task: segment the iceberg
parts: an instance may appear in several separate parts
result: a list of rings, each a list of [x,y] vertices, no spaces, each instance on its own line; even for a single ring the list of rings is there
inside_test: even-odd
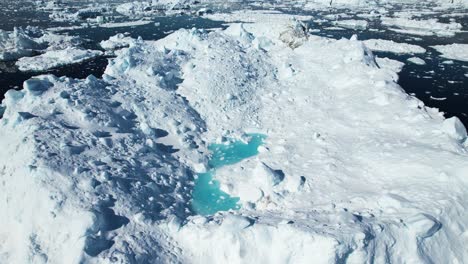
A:
[[[9,90],[2,101],[3,117],[0,121],[0,210],[3,214],[0,229],[0,262],[11,263],[304,263],[312,261],[316,263],[462,263],[468,258],[466,208],[468,193],[468,162],[466,129],[457,118],[446,119],[438,109],[427,107],[418,99],[405,93],[396,81],[403,63],[375,57],[370,49],[398,52],[425,53],[421,47],[379,41],[360,41],[355,37],[338,40],[309,35],[299,22],[286,14],[249,11],[224,16],[253,22],[244,24],[234,23],[224,30],[181,29],[157,41],[137,41],[115,51],[101,79],[91,76],[83,80],[42,74],[26,81],[22,90]],[[219,168],[213,178],[227,194],[238,197],[242,206],[237,210],[200,215],[190,207],[197,173],[203,173],[216,153],[208,144],[225,144],[229,138],[249,143],[245,136],[252,133],[265,135],[264,143],[242,159]],[[19,60],[24,69],[44,69],[100,55],[100,51],[69,48]]]

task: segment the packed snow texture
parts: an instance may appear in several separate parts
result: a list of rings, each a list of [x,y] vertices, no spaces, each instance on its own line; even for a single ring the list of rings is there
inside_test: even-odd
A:
[[[102,80],[91,76],[84,80],[42,75],[26,81],[21,91],[9,90],[2,103],[4,113],[0,125],[1,170],[0,205],[3,223],[0,227],[0,261],[7,263],[308,263],[463,263],[468,259],[467,242],[468,157],[466,147],[466,130],[457,118],[445,119],[437,109],[425,107],[421,101],[405,93],[396,82],[398,64],[390,60],[375,58],[363,42],[354,38],[336,40],[309,35],[299,22],[276,20],[250,24],[234,24],[224,31],[180,30],[159,41],[137,41],[116,52],[117,57],[110,61]],[[242,209],[205,217],[195,215],[189,206],[194,175],[205,167],[209,154],[207,144],[222,141],[224,137],[241,138],[252,131],[267,136],[257,156],[219,169],[216,176],[225,191],[241,200]]]
[[[366,46],[373,51],[389,52],[399,54],[408,54],[425,53],[426,51],[424,48],[417,45],[402,43],[395,42],[391,40],[377,39],[368,39],[370,40],[365,40],[363,41]]]
[[[467,61],[468,63],[468,44],[463,44],[453,43],[455,44],[441,45],[431,46],[431,48],[433,48],[439,52],[441,57],[449,59],[463,61]]]
[[[44,71],[61,66],[82,62],[99,56],[103,55],[103,51],[93,50],[88,50],[76,48],[68,48],[61,50],[52,50],[40,55],[32,57],[24,57],[19,59],[16,63],[20,71],[38,71],[36,72]]]

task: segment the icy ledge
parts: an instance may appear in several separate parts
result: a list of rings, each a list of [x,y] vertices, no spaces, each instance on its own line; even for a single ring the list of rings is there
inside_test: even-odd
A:
[[[8,91],[3,102],[4,114],[0,126],[0,206],[4,224],[0,225],[0,263],[245,263],[398,263],[463,262],[468,259],[466,214],[468,161],[465,146],[466,130],[457,118],[445,119],[438,110],[425,107],[421,101],[404,93],[396,83],[398,65],[388,60],[376,60],[361,41],[354,39],[332,40],[305,35],[300,24],[278,23],[233,25],[224,31],[181,30],[157,42],[134,42],[127,48],[117,51],[102,80],[91,77],[84,80],[40,76],[25,82],[23,91]],[[256,157],[220,169],[216,176],[226,191],[239,197],[242,203],[240,210],[207,217],[195,216],[189,206],[194,173],[204,171],[208,153],[206,147],[209,142],[222,142],[223,137],[242,137],[243,132],[260,132],[268,136]]]

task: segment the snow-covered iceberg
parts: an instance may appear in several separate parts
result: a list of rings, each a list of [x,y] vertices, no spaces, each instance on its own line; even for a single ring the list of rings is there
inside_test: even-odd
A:
[[[8,263],[305,263],[426,263],[462,262],[468,259],[466,209],[468,194],[466,130],[457,118],[445,119],[437,109],[428,108],[419,100],[405,93],[396,82],[398,65],[388,60],[377,60],[363,43],[355,38],[335,40],[296,32],[300,25],[290,25],[283,20],[272,23],[234,24],[224,31],[180,30],[159,41],[138,41],[116,52],[117,57],[110,61],[102,80],[91,76],[84,80],[44,75],[26,81],[21,91],[8,91],[2,104],[4,112],[0,125],[0,207],[3,223],[0,227],[0,261]],[[195,174],[205,167],[210,153],[206,146],[211,142],[222,142],[224,137],[242,138],[245,132],[263,133],[266,138],[257,156],[220,168],[215,177],[225,191],[241,200],[241,210],[197,217],[190,206]],[[289,44],[294,37],[299,38],[293,48]],[[286,42],[280,36],[290,36]]]

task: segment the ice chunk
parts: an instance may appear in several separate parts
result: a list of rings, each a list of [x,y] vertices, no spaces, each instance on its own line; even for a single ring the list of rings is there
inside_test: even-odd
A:
[[[402,54],[406,54],[425,53],[426,51],[425,49],[419,46],[411,44],[403,43],[398,43],[391,40],[375,39],[368,39],[370,40],[365,40],[363,41],[366,46],[373,51],[389,52],[393,53]]]
[[[431,48],[433,48],[439,52],[441,53],[441,57],[453,60],[466,61],[468,62],[468,44],[464,44],[454,43],[455,44],[441,45],[431,46]]]
[[[464,140],[467,136],[467,132],[465,127],[457,117],[452,117],[445,120],[444,121],[442,126],[442,130],[448,135],[453,138],[460,141]]]
[[[354,29],[363,30],[367,29],[368,25],[368,22],[365,20],[337,20],[339,21],[335,21],[332,23],[338,26],[350,29]]]
[[[76,48],[68,48],[63,50],[51,51],[47,51],[46,53],[33,57],[20,58],[16,64],[21,71],[45,71],[57,67],[77,63],[94,58],[103,54],[101,51],[93,50],[87,50]]]
[[[412,58],[408,58],[407,61],[417,65],[425,65],[426,63],[423,59],[416,57],[410,57]]]
[[[116,35],[111,37],[107,40],[103,41],[100,42],[100,45],[103,49],[108,50],[113,50],[121,48],[127,47],[132,43],[136,41],[136,39],[123,35],[125,34],[120,33]]]

